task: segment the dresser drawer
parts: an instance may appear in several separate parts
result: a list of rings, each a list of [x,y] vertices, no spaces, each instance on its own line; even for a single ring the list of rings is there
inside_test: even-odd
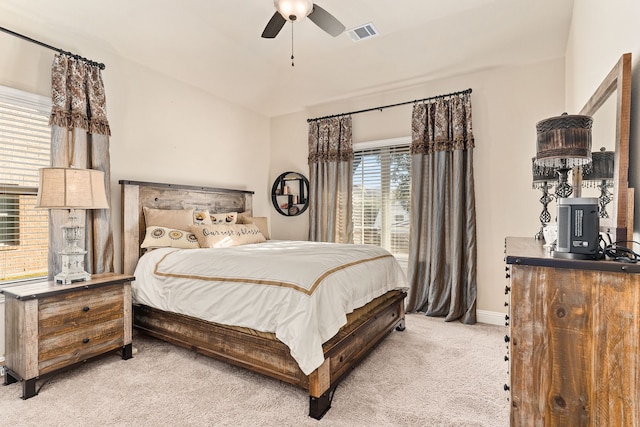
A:
[[[38,367],[41,374],[53,371],[57,369],[124,346],[124,319],[120,317],[100,324],[91,324],[60,334],[40,339],[38,349]]]
[[[49,297],[40,301],[38,309],[38,334],[41,341],[51,337],[63,335],[71,331],[75,331],[81,328],[99,325],[112,320],[122,318],[124,309],[123,286],[115,285],[88,292],[83,290]]]
[[[43,374],[106,352],[124,346],[124,291],[122,286],[116,285],[106,287],[89,292],[82,290],[49,297],[42,300],[39,305],[39,315],[38,370]]]

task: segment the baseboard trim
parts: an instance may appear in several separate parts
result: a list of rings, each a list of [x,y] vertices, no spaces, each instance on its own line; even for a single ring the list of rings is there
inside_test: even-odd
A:
[[[489,311],[481,310],[476,310],[476,316],[477,322],[490,324],[504,326],[505,324],[505,313]]]

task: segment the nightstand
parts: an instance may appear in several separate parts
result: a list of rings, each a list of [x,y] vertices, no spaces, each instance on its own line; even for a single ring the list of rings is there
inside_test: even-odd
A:
[[[91,280],[62,285],[52,281],[7,287],[1,291],[5,296],[5,386],[20,380],[23,384],[23,400],[37,395],[35,381],[72,365],[114,350],[120,350],[122,358],[126,360],[132,357],[132,308],[130,283],[134,276],[110,273],[92,275]]]

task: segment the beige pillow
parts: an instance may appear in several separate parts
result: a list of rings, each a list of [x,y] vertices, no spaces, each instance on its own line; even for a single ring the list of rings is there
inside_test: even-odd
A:
[[[228,225],[237,223],[237,216],[238,216],[237,212],[230,212],[228,213],[210,213],[211,224],[226,224]]]
[[[164,227],[171,229],[188,231],[190,226],[194,221],[194,209],[159,209],[144,207],[145,223],[147,227],[153,226]]]
[[[209,248],[222,247],[264,242],[266,239],[255,224],[233,224],[229,225],[219,224],[211,225],[192,225],[190,229],[197,239],[201,248]]]
[[[200,247],[196,236],[191,232],[156,226],[146,227],[145,238],[141,246],[143,248],[150,249],[164,247],[184,248],[185,249],[198,248]]]
[[[241,213],[238,217],[238,224],[255,224],[259,229],[261,233],[262,233],[266,240],[269,240],[270,238],[268,226],[268,221],[267,217],[253,217],[245,215]]]

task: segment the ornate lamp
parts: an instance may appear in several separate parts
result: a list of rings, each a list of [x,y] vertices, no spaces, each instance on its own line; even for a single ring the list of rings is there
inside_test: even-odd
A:
[[[548,204],[553,200],[553,196],[548,193],[553,187],[553,183],[557,178],[557,174],[554,168],[536,165],[535,161],[536,157],[532,157],[532,174],[533,178],[532,185],[533,189],[538,189],[542,191],[542,196],[539,200],[543,207],[542,211],[539,217],[541,227],[539,231],[534,237],[539,240],[544,238],[543,233],[544,227],[551,222],[551,216],[548,210]]]
[[[591,162],[591,139],[592,117],[580,115],[569,115],[564,113],[560,116],[552,117],[541,121],[536,124],[537,134],[537,151],[535,165],[552,168],[558,172],[558,183],[556,187],[556,198],[567,198],[573,193],[573,188],[568,182],[568,172],[575,167],[587,165]]]
[[[586,166],[583,170],[583,187],[597,187],[600,191],[600,195],[598,199],[599,209],[599,218],[609,218],[606,208],[607,204],[613,200],[613,194],[608,190],[614,186],[612,182],[614,175],[614,161],[615,153],[612,151],[607,151],[603,146],[600,151],[592,152],[592,163]]]
[[[39,186],[36,205],[37,208],[59,209],[69,209],[68,222],[62,225],[63,235],[67,245],[60,253],[62,261],[62,271],[55,275],[55,281],[64,284],[80,281],[89,280],[91,275],[84,270],[86,251],[77,245],[82,238],[84,225],[80,224],[75,209],[108,209],[108,204],[105,191],[104,175],[102,171],[87,169],[63,168],[41,168],[39,172]]]

